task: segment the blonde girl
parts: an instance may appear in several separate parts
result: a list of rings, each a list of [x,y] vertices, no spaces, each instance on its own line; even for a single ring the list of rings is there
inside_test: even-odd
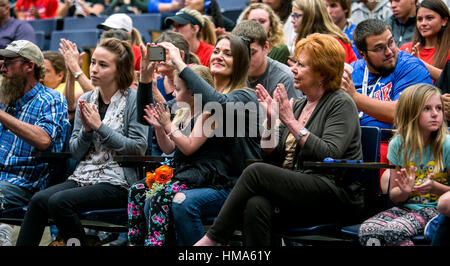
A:
[[[390,163],[397,167],[390,170],[390,198],[397,206],[382,212],[367,220],[360,226],[359,237],[361,245],[373,244],[390,245],[413,245],[411,238],[422,233],[427,222],[437,215],[437,201],[439,196],[450,190],[447,177],[450,166],[450,140],[443,114],[441,96],[439,89],[427,84],[416,84],[405,89],[400,97],[396,109],[394,122],[396,129],[396,133],[390,142],[387,157]]]

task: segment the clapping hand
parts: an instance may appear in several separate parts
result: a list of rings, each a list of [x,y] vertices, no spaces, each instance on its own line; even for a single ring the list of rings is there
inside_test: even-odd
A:
[[[144,114],[144,119],[151,125],[156,129],[161,129],[162,127],[163,126],[159,123],[155,109],[156,108],[152,105],[146,105],[146,107],[144,110],[145,116]]]
[[[98,111],[95,106],[95,105],[90,106],[92,105],[88,104],[85,100],[80,100],[79,102],[79,106],[80,114],[83,126],[84,126],[86,131],[98,130],[101,124],[101,120],[100,115]]]
[[[263,85],[259,84],[257,85],[256,86],[256,92],[259,104],[262,107],[266,114],[266,118],[267,128],[271,128],[272,119],[277,119],[279,110],[278,107],[278,103],[275,101],[273,99],[264,87]],[[274,94],[276,93],[275,91]]]
[[[168,128],[170,129],[171,120],[170,119],[170,111],[168,106],[164,107],[165,106],[161,103],[157,103],[155,107],[156,117],[156,118],[161,125],[165,128],[167,129]]]
[[[394,179],[400,190],[405,193],[409,194],[413,191],[414,187],[415,179],[415,168],[412,164],[412,166],[410,166],[409,173],[407,172],[406,168],[403,168],[399,171],[397,171],[397,178]]]
[[[283,84],[278,84],[275,90],[273,95],[274,97],[273,99],[278,103],[279,107],[279,117],[282,123],[283,122],[286,126],[289,121],[296,120],[293,113],[293,105],[294,99],[292,98],[289,100],[287,93]]]
[[[418,194],[423,195],[431,193],[434,181],[433,178],[434,178],[434,174],[432,173],[430,174],[429,174],[426,180],[423,184],[416,186],[414,186],[414,192],[415,190]]]

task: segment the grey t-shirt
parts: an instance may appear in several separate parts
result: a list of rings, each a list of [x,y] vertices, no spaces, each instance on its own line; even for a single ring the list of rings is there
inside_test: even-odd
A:
[[[281,83],[284,84],[286,90],[289,98],[296,98],[304,95],[299,91],[294,89],[293,74],[288,66],[277,61],[267,57],[267,65],[266,70],[263,75],[259,77],[256,81],[252,82],[247,81],[247,85],[251,88],[255,88],[257,84],[262,84],[267,91],[272,97],[277,84]]]

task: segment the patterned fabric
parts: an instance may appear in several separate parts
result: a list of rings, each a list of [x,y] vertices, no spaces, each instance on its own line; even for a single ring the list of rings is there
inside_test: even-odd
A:
[[[185,184],[181,184],[177,181],[175,182],[166,184],[165,189],[158,192],[151,198],[150,216],[149,225],[149,232],[146,240],[145,241],[145,246],[163,246],[167,244],[166,242],[167,236],[169,229],[172,224],[170,220],[170,213],[172,205],[172,201],[175,194],[185,191],[187,188]]]
[[[91,145],[90,149],[84,160],[80,162],[72,175],[68,179],[76,181],[80,185],[91,185],[104,182],[128,188],[127,182],[125,178],[123,168],[112,158],[115,154],[114,150],[103,144],[103,140],[99,134],[95,134],[93,140],[93,145]],[[124,117],[126,104],[127,92],[122,93],[119,89],[112,97],[104,118],[101,123],[124,136]],[[98,100],[99,94],[98,88],[91,94],[91,98],[89,102],[95,103],[96,109],[99,110]]]
[[[68,118],[67,107],[67,103],[63,95],[38,83],[34,87],[23,96],[9,112],[14,117],[26,123],[40,127],[51,137],[51,143],[47,151],[52,152],[61,152],[66,138],[66,129],[70,126]],[[4,180],[21,187],[33,191],[37,191],[45,188],[48,182],[47,178],[48,174],[47,164],[36,164],[35,157],[31,155],[37,149],[21,139],[0,123],[0,180]],[[2,111],[6,109],[6,106],[1,106]]]
[[[131,186],[129,190],[127,211],[128,213],[128,241],[131,246],[144,245],[144,238],[147,234],[147,227],[144,215],[144,208],[146,199],[146,195],[149,190],[144,181],[141,181]]]
[[[359,230],[359,240],[361,244],[365,246],[367,245],[410,246],[414,245],[411,239],[414,236],[423,234],[426,223],[438,214],[437,209],[433,207],[428,207],[417,210],[413,210],[406,208],[393,207],[393,208],[382,212],[365,221],[361,226]]]
[[[170,220],[170,212],[173,198],[176,193],[182,192],[187,189],[186,185],[182,184],[178,181],[166,184],[164,190],[159,191],[150,199],[151,203],[149,224],[147,226],[144,214],[144,208],[146,199],[146,195],[149,190],[144,181],[141,181],[131,186],[129,190],[128,208],[128,238],[130,246],[140,246],[145,244],[147,246],[162,246],[166,244],[167,234],[171,225]]]

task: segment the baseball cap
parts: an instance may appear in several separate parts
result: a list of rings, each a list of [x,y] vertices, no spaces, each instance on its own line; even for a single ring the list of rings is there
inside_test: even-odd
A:
[[[113,29],[122,29],[128,31],[126,32],[131,32],[133,27],[132,20],[129,16],[123,13],[116,13],[106,18],[106,20],[102,23],[98,25],[97,24],[97,28],[101,28],[102,30],[105,26],[106,27]]]
[[[33,43],[27,40],[16,40],[7,45],[6,49],[0,49],[0,57],[9,58],[18,57],[20,56],[29,60],[33,62],[38,66],[42,66],[44,62],[44,58],[40,48]]]
[[[201,29],[202,25],[200,21],[199,21],[193,16],[187,13],[180,11],[175,14],[175,16],[167,17],[164,22],[165,22],[166,25],[170,25],[174,23],[172,22],[176,22],[182,25],[190,23],[196,25],[198,25]]]

